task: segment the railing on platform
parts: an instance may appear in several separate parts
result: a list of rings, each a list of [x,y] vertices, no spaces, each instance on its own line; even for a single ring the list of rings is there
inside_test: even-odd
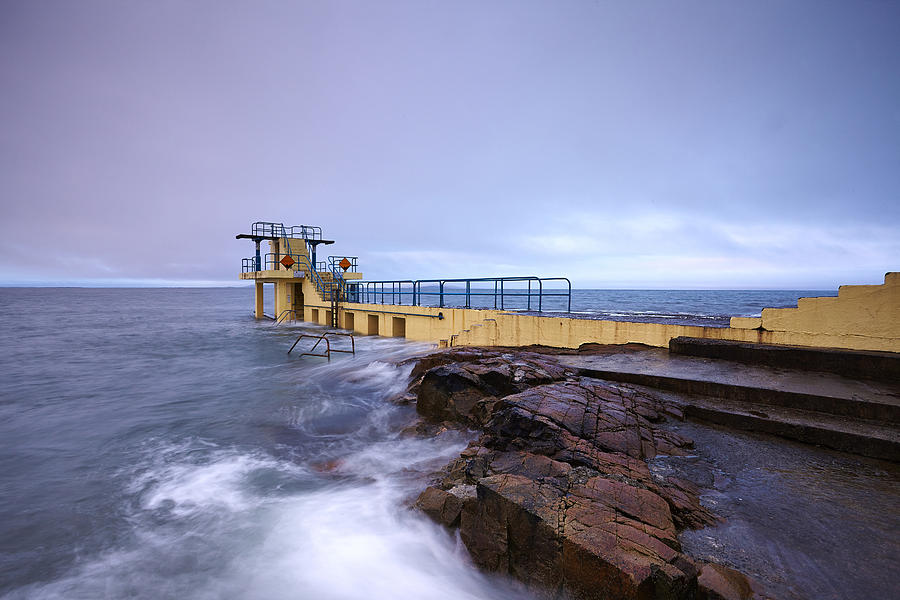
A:
[[[346,294],[348,302],[400,305],[414,305],[414,280],[397,280],[395,281],[379,281],[355,283],[348,284]]]
[[[317,340],[310,350],[299,355],[300,356],[311,356],[326,357],[330,362],[330,356],[332,352],[348,353],[355,354],[355,340],[353,335],[348,333],[334,332],[327,332],[318,335],[312,334],[302,334],[296,339],[294,343],[288,351],[289,355],[303,338],[311,338]],[[332,348],[329,340],[329,336],[349,337],[351,344],[351,350]],[[315,353],[316,348],[320,345],[323,340],[325,342],[326,348],[323,353]]]
[[[328,269],[333,272],[339,270],[345,272],[358,273],[358,257],[342,256],[328,256]],[[345,260],[349,263],[348,269],[343,268],[340,263]]]
[[[322,228],[317,226],[302,225],[286,227],[283,223],[267,222],[255,222],[251,224],[251,235],[263,237],[274,237],[309,240],[322,240]]]
[[[347,299],[352,302],[378,304],[470,308],[491,308],[499,310],[542,311],[546,309],[556,309],[571,313],[571,283],[568,278],[560,277],[541,278],[534,276],[518,277],[468,278],[379,281],[352,283],[347,285]],[[544,284],[564,283],[564,288],[549,287]],[[547,299],[552,304],[562,304],[566,307],[548,306]]]
[[[242,258],[242,273],[253,272],[260,270],[257,265],[255,257],[248,258]]]

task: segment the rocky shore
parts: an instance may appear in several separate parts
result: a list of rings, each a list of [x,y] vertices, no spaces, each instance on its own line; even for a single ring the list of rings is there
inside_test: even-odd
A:
[[[700,504],[697,487],[687,480],[652,475],[646,461],[658,455],[685,455],[693,443],[661,426],[668,419],[682,419],[679,409],[647,391],[577,375],[558,363],[552,354],[527,351],[466,348],[438,352],[418,359],[406,400],[415,402],[421,420],[415,430],[423,435],[447,428],[475,429],[481,435],[435,477],[414,504],[429,517],[459,533],[474,562],[484,570],[509,574],[549,598],[567,596],[578,599],[760,599],[748,577],[725,566],[693,560],[681,551],[678,532],[715,523],[718,517]]]

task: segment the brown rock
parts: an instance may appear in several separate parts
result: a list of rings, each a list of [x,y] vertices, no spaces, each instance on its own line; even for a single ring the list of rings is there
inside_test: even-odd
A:
[[[754,590],[748,577],[736,570],[714,563],[706,563],[701,569],[698,578],[698,600],[749,600],[760,597]]]
[[[458,526],[460,515],[463,505],[463,499],[449,492],[433,487],[427,487],[419,496],[415,503],[415,507],[422,511],[433,520],[449,528]]]
[[[653,458],[662,447],[670,454],[684,454],[683,447],[690,445],[689,441],[654,427],[646,416],[660,419],[660,413],[656,406],[644,396],[637,396],[618,386],[591,379],[582,379],[576,382],[563,382],[539,386],[505,398],[498,404],[486,429],[497,440],[495,444],[508,444],[551,456],[559,452],[571,452],[579,447],[579,440],[583,440],[598,450],[621,453],[634,458]]]
[[[579,600],[599,598],[686,600],[698,597],[697,565],[682,553],[677,534],[678,528],[706,526],[717,519],[699,503],[699,491],[690,481],[652,476],[645,460],[660,454],[686,454],[692,442],[658,425],[668,417],[680,418],[680,414],[651,392],[638,392],[628,386],[586,378],[576,378],[547,355],[467,349],[435,354],[418,364],[417,411],[431,425],[481,427],[485,432],[449,464],[415,503],[418,508],[447,527],[457,526],[473,561],[483,569],[505,573],[553,595],[564,592]],[[739,578],[707,565],[703,581],[708,598],[727,598],[725,594],[743,590]]]
[[[499,397],[514,394],[535,385],[560,380],[572,374],[546,357],[538,355],[519,355],[513,360],[510,355],[500,355],[485,353],[478,358],[464,363],[443,364],[432,368],[425,372],[417,386],[417,413],[428,420],[453,420],[467,426],[480,426],[487,422]]]
[[[578,599],[620,598],[686,598],[693,589],[695,573],[683,565],[690,565],[674,547],[678,545],[666,502],[651,492],[595,477],[582,484],[570,478],[568,490],[557,480],[538,481],[522,475],[504,474],[483,478],[477,486],[477,500],[466,505],[462,511],[460,533],[475,563],[485,569],[508,573],[527,583],[550,589],[565,588]]]

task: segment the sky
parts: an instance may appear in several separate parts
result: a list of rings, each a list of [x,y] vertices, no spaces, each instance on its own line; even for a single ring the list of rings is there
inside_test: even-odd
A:
[[[0,5],[0,285],[233,285],[254,244],[233,238],[256,221],[317,225],[336,243],[321,254],[357,255],[366,279],[509,276],[568,276],[580,288],[832,289],[842,284],[881,283],[886,271],[900,270],[900,1],[611,1],[264,1],[4,0]]]

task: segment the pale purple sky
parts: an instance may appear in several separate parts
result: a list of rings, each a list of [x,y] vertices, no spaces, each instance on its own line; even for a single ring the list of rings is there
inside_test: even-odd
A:
[[[577,287],[748,288],[831,289],[842,283],[880,283],[885,271],[900,269],[900,2],[797,0],[752,2],[474,1],[345,2],[5,0],[0,5],[0,199],[0,284],[47,283],[103,284],[235,282],[242,257],[252,255],[252,243],[233,239],[257,220],[319,225],[336,244],[325,250],[359,256],[361,268],[370,279],[512,275],[569,276]]]

